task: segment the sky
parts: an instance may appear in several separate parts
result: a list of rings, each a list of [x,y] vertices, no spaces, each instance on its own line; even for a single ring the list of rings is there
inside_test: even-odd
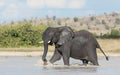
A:
[[[88,16],[89,14],[96,15],[107,13],[118,12],[120,12],[120,0],[0,0],[0,23],[8,22],[13,21],[17,21],[25,19],[36,18],[46,18],[46,16],[51,17],[56,16],[58,18],[71,17],[84,16]]]

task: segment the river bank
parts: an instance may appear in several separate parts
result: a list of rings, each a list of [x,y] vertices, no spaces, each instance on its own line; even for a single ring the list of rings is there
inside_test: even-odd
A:
[[[0,56],[28,56],[29,57],[36,56],[40,57],[38,56],[42,56],[43,52],[37,51],[35,52],[0,52]],[[111,56],[120,56],[120,53],[106,53],[106,55]],[[47,56],[50,57],[53,55],[53,52],[48,52]],[[97,53],[99,57],[100,56],[105,56],[101,53]]]
[[[21,47],[17,48],[0,48],[0,56],[42,56],[42,53],[44,49],[43,46],[39,46],[41,47],[31,47],[25,48]],[[106,55],[111,56],[120,56],[120,45],[119,47],[120,43],[120,39],[97,39],[101,47],[106,54]],[[50,56],[52,56],[54,51],[54,46],[49,46],[49,51],[47,55]],[[104,55],[103,54],[102,55],[99,49],[97,49],[98,55],[100,56]]]

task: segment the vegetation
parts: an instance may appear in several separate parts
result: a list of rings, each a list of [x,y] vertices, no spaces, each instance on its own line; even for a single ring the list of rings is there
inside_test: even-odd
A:
[[[96,19],[93,15],[91,18],[90,16],[90,20],[93,21]]]
[[[48,27],[45,25],[41,25],[33,26],[32,24],[28,23],[24,23],[20,25],[19,24],[17,25],[11,26],[13,25],[1,25],[0,28],[0,47],[25,47],[38,46],[41,44],[37,43],[43,40],[41,39],[43,31]]]
[[[46,18],[32,18],[29,20],[25,19],[22,21],[14,22],[13,20],[11,23],[7,23],[5,22],[4,24],[0,24],[0,47],[37,47],[41,45],[38,42],[42,41],[41,36],[42,38],[42,34],[47,27],[49,26],[53,27],[66,26],[70,26],[74,31],[83,30],[87,30],[93,33],[99,38],[104,38],[111,39],[109,38],[115,39],[119,39],[120,37],[120,13],[113,13],[109,14],[105,13],[106,14],[95,16],[96,15],[92,15],[87,17],[82,17],[66,18],[56,18],[56,16],[51,17],[51,19],[47,14]]]
[[[74,17],[74,22],[78,22],[78,18],[76,17]]]
[[[116,24],[120,24],[120,18],[116,18],[115,21]]]
[[[102,20],[102,24],[105,25],[106,24],[105,20]]]
[[[24,23],[20,25],[19,24],[17,25],[12,25],[14,26],[10,25],[1,25],[0,28],[0,47],[33,47],[31,46],[36,47],[40,46],[39,42],[42,41],[42,35],[43,31],[48,27],[45,25],[33,25],[29,23]],[[104,38],[114,38],[112,39],[116,38],[120,38],[120,30],[113,29],[110,34],[108,33],[97,37]]]
[[[112,39],[119,39],[120,37],[120,30],[114,29],[112,29],[110,33],[107,33],[103,35],[97,36],[101,38]]]

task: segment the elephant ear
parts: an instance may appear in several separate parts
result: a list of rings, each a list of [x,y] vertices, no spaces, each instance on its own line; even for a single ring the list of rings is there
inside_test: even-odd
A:
[[[75,35],[73,31],[71,33],[73,39],[75,36]]]
[[[61,31],[60,30],[56,30],[56,32],[54,32],[54,37],[53,35],[52,40],[54,43],[58,41],[59,39],[60,33]]]
[[[50,32],[52,28],[50,27],[49,27],[43,32],[42,37],[43,38],[41,39],[46,40],[47,36]]]
[[[60,32],[60,33],[65,30],[70,33],[70,34],[73,39],[75,35],[71,27],[65,26],[64,28],[66,29],[62,29]]]
[[[72,37],[73,39],[75,36],[75,35],[72,29],[72,28],[69,27],[69,30]]]

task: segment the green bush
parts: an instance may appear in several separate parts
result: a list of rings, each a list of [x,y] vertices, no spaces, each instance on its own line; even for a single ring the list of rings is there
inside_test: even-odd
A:
[[[106,33],[106,34],[100,36],[100,38],[105,38],[109,39],[110,38],[115,39],[119,39],[120,37],[120,30],[112,29],[110,33]]]
[[[112,31],[111,29],[111,32],[110,37],[113,38],[120,38],[120,31],[118,30],[113,29]]]
[[[120,24],[120,18],[116,18],[115,21],[116,24]]]
[[[78,17],[74,17],[74,22],[78,22]]]
[[[25,23],[21,25],[17,24],[19,25],[15,25],[11,27],[10,25],[3,26],[0,26],[0,47],[28,47],[35,46],[33,47],[38,46],[40,45],[38,42],[42,41],[42,34],[47,27],[46,25],[37,25],[33,26],[33,25],[29,23]]]

